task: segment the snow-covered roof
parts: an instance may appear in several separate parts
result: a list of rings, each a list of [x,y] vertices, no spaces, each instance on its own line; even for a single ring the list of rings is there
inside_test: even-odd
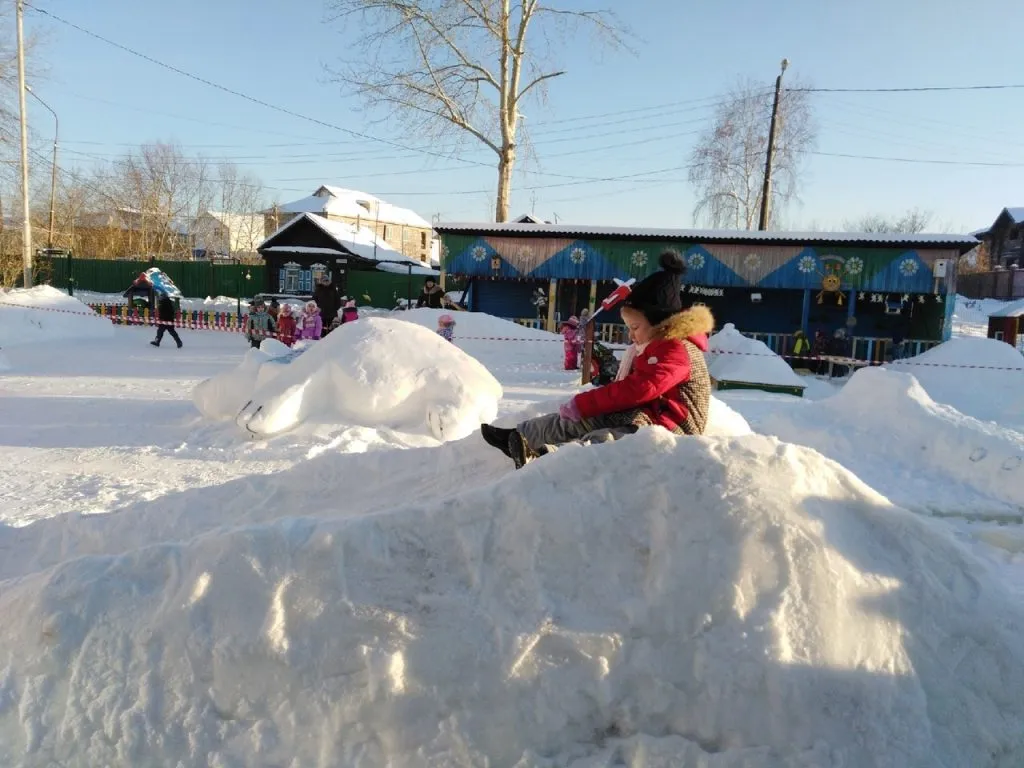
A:
[[[1006,207],[1006,211],[1016,224],[1024,222],[1024,207]]]
[[[310,196],[279,206],[277,210],[283,213],[313,213],[371,220],[389,224],[395,224],[430,229],[432,224],[411,210],[394,205],[365,192],[328,185],[322,185]]]
[[[811,232],[699,229],[672,229],[596,226],[565,224],[471,223],[444,223],[435,226],[436,232],[458,234],[560,236],[585,237],[589,236],[640,239],[676,240],[698,242],[761,242],[834,245],[845,244],[872,244],[944,246],[961,248],[967,250],[978,245],[977,239],[968,235],[950,234],[909,234],[897,233]]]
[[[378,263],[375,269],[390,273],[418,276],[439,276],[439,270],[430,268],[422,265],[416,266],[411,263],[408,265],[402,265],[389,262]]]
[[[344,222],[329,220],[320,215],[306,212],[295,216],[266,238],[257,250],[261,252],[286,252],[334,255],[343,255],[345,251],[309,246],[264,246],[281,233],[305,219],[312,222],[348,252],[361,258],[371,261],[418,265],[420,263],[403,255],[366,227],[360,227]]]
[[[1024,298],[1010,303],[989,314],[989,317],[1020,317],[1024,316]]]

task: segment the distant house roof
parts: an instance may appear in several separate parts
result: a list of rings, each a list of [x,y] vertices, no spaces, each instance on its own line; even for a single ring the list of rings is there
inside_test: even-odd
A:
[[[1020,317],[1024,316],[1024,298],[1010,303],[999,309],[989,314],[989,317]]]
[[[535,218],[529,214],[523,214],[512,221],[512,223],[539,224],[544,223],[548,223]]]
[[[411,210],[393,205],[365,192],[328,185],[322,185],[309,196],[277,207],[277,212],[294,214],[305,213],[314,213],[367,220],[430,229],[432,224]]]
[[[1024,223],[1024,207],[1005,207],[999,214],[990,226],[972,233],[975,237],[983,237],[991,232],[999,221],[1006,215],[1011,220],[1013,224],[1019,224]]]
[[[350,254],[369,261],[378,262],[388,262],[403,265],[423,266],[419,262],[412,260],[397,251],[380,238],[369,228],[356,226],[343,222],[329,220],[320,215],[306,212],[294,217],[269,236],[257,249],[260,253],[267,252],[285,252],[330,255],[341,255]],[[281,234],[301,222],[307,220],[315,225],[340,247],[336,250],[322,247],[286,245],[268,245]]]
[[[861,233],[843,232],[839,233],[700,229],[668,229],[594,226],[563,224],[477,223],[444,223],[434,226],[437,232],[443,234],[464,234],[563,237],[592,237],[608,239],[669,240],[699,243],[726,243],[767,242],[779,244],[844,245],[881,245],[956,248],[964,252],[978,245],[978,240],[970,235],[942,234]]]

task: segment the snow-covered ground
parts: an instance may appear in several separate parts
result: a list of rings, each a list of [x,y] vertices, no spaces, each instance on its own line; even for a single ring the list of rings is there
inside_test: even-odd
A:
[[[1006,767],[1024,765],[1024,408],[994,406],[1024,389],[1024,375],[993,341],[966,338],[903,366],[858,372],[844,385],[807,377],[804,398],[731,390],[714,402],[711,437],[679,439],[654,429],[610,445],[562,450],[519,471],[476,436],[436,435],[430,414],[445,410],[453,424],[495,411],[505,423],[548,409],[576,389],[576,375],[561,370],[561,338],[469,312],[456,314],[455,350],[432,334],[439,311],[402,312],[339,332],[287,363],[248,352],[249,365],[269,371],[249,393],[218,389],[218,396],[251,398],[289,428],[255,436],[233,420],[204,419],[193,400],[205,379],[234,382],[249,348],[242,335],[183,331],[184,348],[149,346],[153,331],[38,309],[75,304],[39,291],[0,297],[34,309],[0,308],[0,345],[9,368],[0,377],[0,754],[1,765],[513,766],[770,768],[876,766]],[[970,371],[949,366],[983,360],[1010,370]],[[960,329],[979,320],[957,312]],[[310,402],[330,417],[309,418]]]

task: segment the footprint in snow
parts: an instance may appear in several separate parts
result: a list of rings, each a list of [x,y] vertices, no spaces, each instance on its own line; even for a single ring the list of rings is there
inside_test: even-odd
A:
[[[977,462],[983,460],[987,456],[988,452],[986,448],[980,447],[974,449],[971,453],[969,457],[971,462]]]

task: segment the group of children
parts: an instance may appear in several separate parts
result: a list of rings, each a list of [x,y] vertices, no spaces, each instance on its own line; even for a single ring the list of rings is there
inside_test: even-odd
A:
[[[269,308],[262,299],[257,298],[251,303],[246,328],[247,336],[252,347],[258,348],[263,339],[274,336],[281,342],[290,347],[300,340],[318,340],[324,335],[340,325],[358,319],[358,311],[354,300],[345,301],[340,317],[336,317],[325,332],[323,319],[320,309],[315,301],[308,301],[301,312],[296,311],[290,303],[279,304],[274,299]]]
[[[354,300],[345,301],[339,317],[334,318],[330,326],[325,330],[320,308],[314,301],[308,301],[300,314],[288,303],[279,305],[275,299],[269,307],[259,297],[251,302],[246,328],[247,337],[252,347],[258,348],[264,338],[274,337],[289,347],[301,340],[317,340],[341,325],[358,320],[358,311]],[[455,322],[451,315],[443,314],[438,319],[437,333],[448,341],[453,343]]]

